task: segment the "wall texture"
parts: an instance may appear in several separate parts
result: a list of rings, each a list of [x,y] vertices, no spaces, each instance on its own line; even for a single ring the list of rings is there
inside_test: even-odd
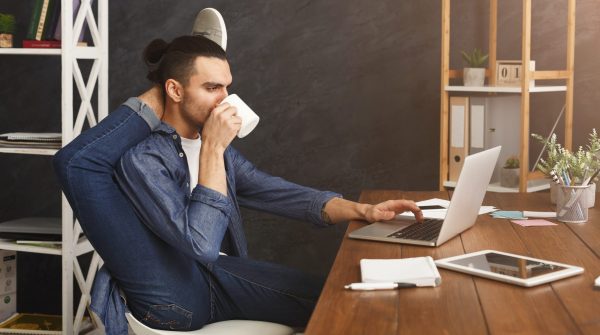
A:
[[[437,187],[439,126],[440,0],[406,1],[329,0],[313,1],[238,1],[234,0],[202,1],[131,0],[110,2],[110,105],[113,109],[126,98],[138,94],[148,87],[141,58],[141,49],[154,38],[170,39],[189,32],[196,12],[203,7],[214,7],[222,12],[228,27],[228,52],[234,79],[230,92],[238,93],[262,117],[258,128],[247,138],[234,141],[234,145],[263,170],[309,186],[337,191],[349,199],[357,199],[361,189],[433,190]],[[0,85],[0,133],[12,131],[60,131],[59,62],[57,58],[11,57],[3,56],[0,65],[4,85]],[[320,274],[328,272],[346,225],[326,229],[315,228],[308,224],[245,211],[245,218],[251,256],[278,262]],[[60,197],[47,157],[1,156],[0,169],[5,172],[0,177],[0,219],[37,215],[60,215]],[[600,99],[595,93],[600,83],[600,72],[594,47],[600,42],[600,8],[595,0],[578,0],[577,16],[574,144],[583,143],[592,126],[600,126],[600,115],[594,110]],[[539,69],[559,69],[564,63],[566,5],[564,0],[534,2],[533,57]],[[462,67],[459,50],[487,46],[487,1],[454,1],[452,12],[452,63],[455,68]],[[520,57],[520,0],[502,0],[500,10],[503,16],[499,21],[499,59],[516,59]],[[562,106],[563,94],[533,98],[532,132],[546,133]],[[0,11],[17,13],[19,22],[18,38],[25,33],[30,9],[21,2],[0,0]],[[36,272],[21,264],[29,280],[25,287],[36,281]]]

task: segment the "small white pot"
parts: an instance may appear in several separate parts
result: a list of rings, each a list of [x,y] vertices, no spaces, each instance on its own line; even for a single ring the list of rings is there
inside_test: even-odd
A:
[[[518,168],[502,168],[501,173],[500,183],[502,187],[515,188],[519,186],[519,177],[520,169]]]
[[[464,68],[463,73],[463,78],[464,86],[475,86],[479,87],[484,86],[485,78],[485,68]]]
[[[596,188],[596,184],[595,183],[591,183],[589,188],[587,188],[586,193],[588,209],[594,207],[595,203]],[[557,194],[557,193],[559,189],[559,185],[555,184],[556,183],[551,182],[550,187],[550,200],[552,204],[556,204]]]

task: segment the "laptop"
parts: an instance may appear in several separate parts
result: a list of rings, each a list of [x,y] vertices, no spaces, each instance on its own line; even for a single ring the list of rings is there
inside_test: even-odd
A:
[[[471,155],[466,158],[444,219],[426,219],[421,223],[417,222],[412,218],[403,218],[387,222],[377,222],[356,230],[349,234],[349,238],[428,246],[439,246],[474,225],[501,150],[500,146]]]

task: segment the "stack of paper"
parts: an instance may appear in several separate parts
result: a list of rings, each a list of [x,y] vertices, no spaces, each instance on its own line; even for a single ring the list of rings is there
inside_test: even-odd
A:
[[[441,284],[441,277],[433,260],[431,257],[414,257],[416,258],[394,259],[361,259],[360,264],[362,282],[367,283],[382,282],[405,283],[414,284],[419,287],[428,286],[437,286]]]
[[[61,133],[26,133],[18,132],[16,133],[10,133],[0,134],[0,147],[19,147],[42,148],[57,149],[61,147],[62,137]]]
[[[539,226],[554,226],[558,224],[542,219],[532,219],[530,220],[512,220],[510,221],[514,223],[520,225],[524,227]]]
[[[494,218],[510,219],[519,220],[525,220],[529,218],[556,218],[556,212],[550,212],[528,211],[504,211],[498,210],[490,215]]]
[[[523,220],[528,218],[526,217],[525,217],[521,211],[505,211],[499,210],[490,214],[493,218],[512,219],[519,219]]]

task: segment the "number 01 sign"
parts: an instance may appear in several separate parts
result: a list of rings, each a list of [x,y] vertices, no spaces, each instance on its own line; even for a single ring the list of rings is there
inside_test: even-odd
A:
[[[522,62],[517,60],[498,60],[496,63],[496,86],[521,86],[522,70]],[[535,61],[531,60],[530,63],[530,71],[535,71]],[[530,86],[534,86],[534,80],[531,79]]]

